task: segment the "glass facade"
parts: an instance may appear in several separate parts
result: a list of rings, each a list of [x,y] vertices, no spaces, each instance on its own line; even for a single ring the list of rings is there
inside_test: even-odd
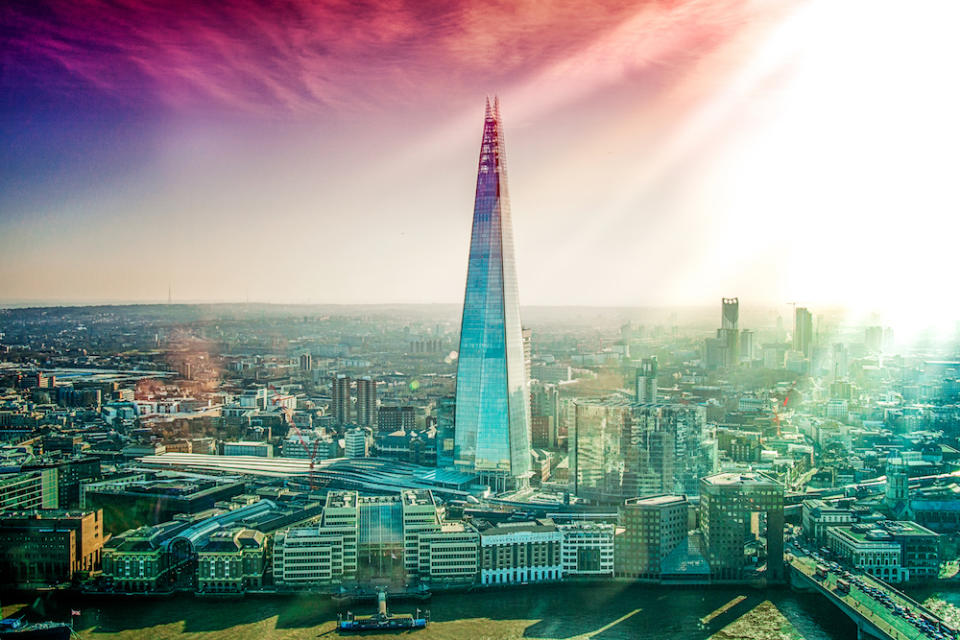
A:
[[[457,378],[455,433],[455,457],[457,465],[467,471],[499,474],[516,479],[527,477],[530,471],[529,393],[525,372],[511,219],[507,186],[505,158],[499,104],[495,101],[493,109],[487,104],[481,147],[461,331]]]

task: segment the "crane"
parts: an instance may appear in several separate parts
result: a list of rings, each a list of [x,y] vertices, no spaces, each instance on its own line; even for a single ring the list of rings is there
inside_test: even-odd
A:
[[[314,474],[315,460],[319,444],[319,439],[314,440],[312,448],[308,445],[300,429],[293,424],[292,425],[292,420],[288,431],[293,431],[306,452],[309,454],[309,474],[308,479],[311,492],[315,489]]]

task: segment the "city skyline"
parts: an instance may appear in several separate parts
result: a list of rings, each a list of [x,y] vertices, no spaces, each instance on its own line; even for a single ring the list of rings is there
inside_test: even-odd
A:
[[[494,88],[510,106],[515,202],[526,214],[516,231],[525,304],[655,306],[706,304],[731,292],[760,304],[844,305],[857,310],[956,318],[957,307],[928,275],[948,268],[952,191],[944,155],[959,133],[951,116],[958,97],[949,84],[931,81],[948,71],[949,38],[921,37],[893,53],[886,46],[885,29],[938,34],[956,10],[943,2],[906,15],[897,3],[828,7],[824,2],[796,2],[774,8],[764,3],[729,0],[638,7],[613,1],[582,13],[575,3],[561,3],[550,12],[522,3],[508,17],[465,3],[462,12],[371,5],[362,17],[322,6],[232,6],[221,13],[200,2],[169,11],[128,1],[109,10],[94,1],[63,7],[8,5],[1,16],[18,31],[5,56],[2,132],[13,143],[4,151],[0,201],[2,301],[162,301],[170,285],[178,300],[339,303],[456,302],[462,282],[469,200],[471,128],[479,96]],[[262,25],[263,39],[235,32],[233,23]],[[350,279],[316,278],[350,264]],[[846,38],[848,28],[859,32],[855,46]],[[150,24],[130,36],[129,24]]]

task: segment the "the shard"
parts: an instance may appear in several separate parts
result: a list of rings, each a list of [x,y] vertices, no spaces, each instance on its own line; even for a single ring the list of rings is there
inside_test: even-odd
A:
[[[497,99],[492,106],[487,101],[479,163],[461,331],[457,376],[454,455],[458,468],[479,474],[481,480],[497,491],[524,485],[530,475],[530,417],[528,385],[525,372],[513,238],[508,192],[502,123]]]

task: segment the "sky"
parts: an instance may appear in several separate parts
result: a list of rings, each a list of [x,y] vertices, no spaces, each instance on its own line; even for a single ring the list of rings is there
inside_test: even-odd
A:
[[[952,32],[960,13],[956,0],[623,0],[332,1],[7,0],[0,13],[0,303],[146,301],[237,301],[331,303],[462,302],[484,99],[498,94],[504,120],[521,301],[528,305],[700,306],[738,295],[742,304],[841,305],[910,322],[957,321],[960,309],[949,282],[957,236],[960,87],[955,79],[960,42]]]

